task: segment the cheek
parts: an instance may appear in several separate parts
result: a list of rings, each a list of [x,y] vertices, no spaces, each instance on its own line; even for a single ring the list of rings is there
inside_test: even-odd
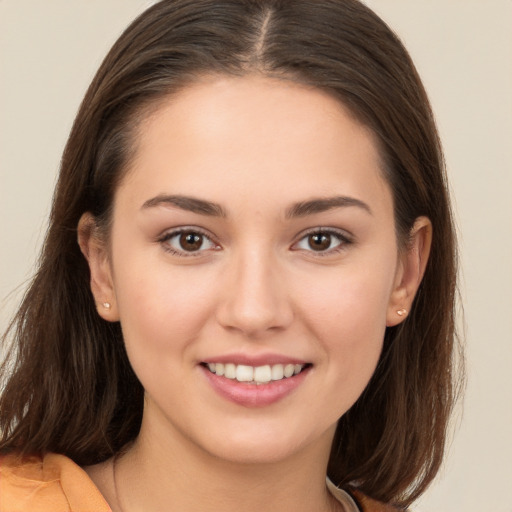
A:
[[[207,271],[196,267],[173,269],[161,255],[153,260],[149,258],[125,258],[117,264],[114,282],[121,324],[126,345],[130,352],[142,347],[148,358],[156,353],[159,357],[175,353],[194,341],[202,327],[208,319],[212,305],[212,287],[207,284],[211,282],[206,275]]]
[[[116,287],[122,332],[130,364],[149,396],[156,396],[172,405],[176,397],[185,396],[187,392],[187,372],[196,362],[194,348],[210,315],[211,301],[210,288],[198,285],[202,281],[199,275],[197,280],[186,272],[171,272],[168,266],[146,265],[142,268],[136,267],[127,261],[118,271]],[[162,388],[167,390],[162,399]]]
[[[318,338],[323,341],[328,348],[330,355],[341,357],[348,365],[358,359],[363,359],[368,357],[373,360],[376,354],[380,353],[385,329],[386,313],[386,302],[383,296],[379,297],[374,293],[370,293],[358,283],[353,287],[345,290],[341,293],[325,294],[322,298],[318,308],[318,315],[310,321],[318,333]],[[330,299],[326,295],[331,295]]]
[[[386,325],[386,315],[392,279],[384,275],[376,275],[370,272],[362,273],[353,272],[350,276],[339,275],[337,279],[330,279],[321,286],[315,287],[315,292],[303,297],[303,315],[308,329],[318,341],[327,359],[327,378],[335,389],[344,389],[343,394],[334,399],[344,401],[340,410],[346,410],[359,397],[372,375],[378,362],[382,348]]]
[[[371,332],[382,333],[386,323],[386,315],[392,287],[393,275],[392,271],[382,272],[373,272],[364,268],[358,269],[343,268],[335,273],[326,274],[323,278],[317,274],[314,280],[303,285],[301,290],[296,290],[295,295],[303,306],[303,313],[313,328],[332,333],[351,333],[350,339],[358,339],[362,344],[367,337],[364,333],[368,334],[371,339]]]

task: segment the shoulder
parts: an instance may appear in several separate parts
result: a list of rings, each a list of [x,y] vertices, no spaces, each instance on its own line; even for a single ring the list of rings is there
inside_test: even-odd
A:
[[[0,512],[110,512],[110,508],[86,473],[70,459],[62,455],[54,454],[48,454],[43,457],[35,456],[27,456],[21,457],[15,454],[0,456]]]

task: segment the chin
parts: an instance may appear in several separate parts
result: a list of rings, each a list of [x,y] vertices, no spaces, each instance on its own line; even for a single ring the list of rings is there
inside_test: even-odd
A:
[[[319,443],[329,450],[336,427],[331,428],[323,434],[319,436],[317,432],[313,433],[305,433],[291,432],[281,426],[278,430],[272,429],[265,430],[264,426],[255,425],[253,429],[241,427],[238,431],[220,436],[217,442],[212,443],[210,438],[207,451],[216,458],[232,463],[238,464],[261,465],[276,464],[304,456],[312,447],[317,452]]]

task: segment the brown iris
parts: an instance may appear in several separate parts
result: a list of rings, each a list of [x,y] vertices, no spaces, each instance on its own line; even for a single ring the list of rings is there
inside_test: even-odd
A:
[[[203,241],[203,236],[200,234],[192,232],[185,232],[180,235],[179,239],[179,243],[181,248],[186,251],[196,251],[200,249],[202,245]]]
[[[312,250],[317,251],[322,251],[326,250],[330,247],[331,243],[331,235],[322,233],[316,233],[308,236],[308,243]]]

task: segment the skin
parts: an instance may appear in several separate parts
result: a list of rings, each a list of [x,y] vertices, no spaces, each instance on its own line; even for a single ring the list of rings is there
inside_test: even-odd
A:
[[[293,83],[249,75],[242,78],[208,77],[167,99],[147,117],[139,131],[137,152],[116,193],[108,243],[94,231],[94,218],[85,213],[79,225],[79,242],[91,268],[91,285],[102,318],[121,322],[130,362],[147,392],[141,433],[116,466],[117,497],[112,476],[112,460],[86,469],[115,511],[120,497],[124,512],[163,510],[171,503],[178,510],[243,510],[333,510],[333,503],[325,487],[325,473],[336,422],[360,396],[377,364],[386,327],[404,321],[397,311],[410,308],[428,257],[432,229],[427,218],[417,219],[409,246],[400,250],[396,241],[392,193],[381,171],[379,154],[372,133],[355,120],[339,102],[323,92]],[[301,384],[279,401],[262,407],[246,407],[223,398],[210,384],[201,363],[220,356],[228,362],[231,355],[277,355],[306,361],[310,366]],[[163,200],[162,196],[185,196],[214,203],[223,215],[205,215]],[[297,215],[297,205],[315,199],[351,198],[343,204]],[[201,237],[198,250],[184,250],[175,229],[185,228]],[[323,237],[322,250],[315,250],[311,232]],[[111,309],[100,306],[107,301]]]

